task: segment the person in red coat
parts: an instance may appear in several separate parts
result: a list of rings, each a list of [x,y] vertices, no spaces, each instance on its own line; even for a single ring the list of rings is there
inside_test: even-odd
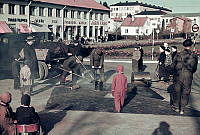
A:
[[[127,78],[123,73],[123,69],[124,69],[122,65],[118,65],[116,71],[117,69],[117,75],[114,76],[112,82],[112,94],[114,97],[115,111],[117,112],[121,112],[124,102],[125,95],[127,90],[127,84],[128,86]]]

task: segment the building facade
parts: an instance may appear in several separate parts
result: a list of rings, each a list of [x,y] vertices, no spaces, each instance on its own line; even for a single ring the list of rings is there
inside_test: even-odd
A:
[[[124,20],[128,15],[132,15],[132,16],[139,13],[143,11],[162,11],[167,13],[172,12],[171,10],[163,7],[152,5],[144,3],[138,2],[139,1],[134,2],[130,2],[126,1],[127,2],[121,2],[114,4],[110,5],[110,18],[112,19],[116,18],[120,18]]]
[[[80,0],[60,0],[58,1],[52,0],[2,0],[0,2],[0,21],[5,22],[11,29],[15,33],[37,33],[43,35],[45,39],[52,39],[50,38],[56,39],[61,38],[65,40],[69,40],[73,39],[78,36],[79,37],[83,37],[93,39],[97,38],[99,36],[105,36],[105,32],[107,28],[108,21],[109,15],[109,9],[98,3],[92,0],[88,0],[84,1]]]

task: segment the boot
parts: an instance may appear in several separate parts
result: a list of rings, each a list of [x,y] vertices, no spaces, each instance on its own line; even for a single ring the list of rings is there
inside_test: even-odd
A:
[[[95,90],[98,90],[100,88],[98,86],[99,82],[97,81],[95,81]]]
[[[99,90],[103,90],[103,82],[100,82],[99,85]]]

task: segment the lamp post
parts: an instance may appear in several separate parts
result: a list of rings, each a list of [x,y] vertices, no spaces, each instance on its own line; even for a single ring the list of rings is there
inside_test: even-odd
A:
[[[153,40],[152,45],[153,46],[152,49],[152,61],[154,58],[154,27],[153,30],[152,36]]]

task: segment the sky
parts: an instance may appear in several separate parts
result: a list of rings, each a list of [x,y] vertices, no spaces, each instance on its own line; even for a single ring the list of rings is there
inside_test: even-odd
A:
[[[172,10],[172,13],[200,13],[200,0],[95,0],[98,2],[103,1],[101,2],[106,2],[109,4],[107,5],[115,4],[121,1],[121,2],[125,2],[127,1],[132,2],[137,1],[149,4],[153,4],[157,6],[162,6],[168,8]]]

